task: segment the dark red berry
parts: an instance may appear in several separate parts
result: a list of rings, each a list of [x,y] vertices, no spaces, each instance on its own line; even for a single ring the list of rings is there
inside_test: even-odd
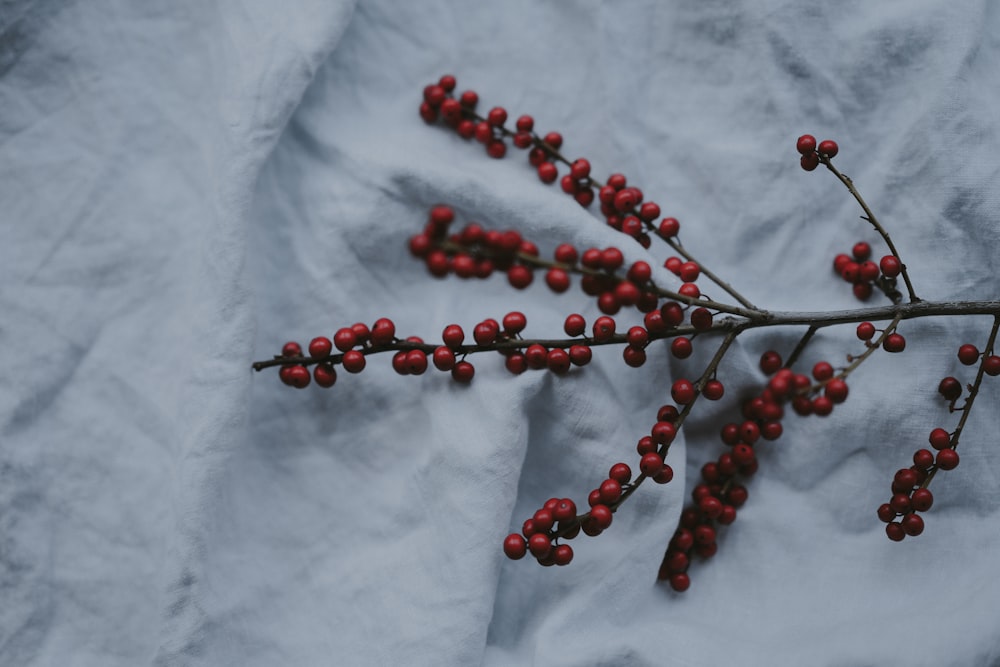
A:
[[[976,363],[980,357],[980,353],[977,347],[971,344],[962,344],[958,351],[958,358],[962,364],[970,366]]]
[[[959,463],[959,456],[956,450],[952,449],[945,449],[940,451],[939,451],[936,457],[936,463],[937,467],[943,470],[953,470]]]
[[[796,143],[796,149],[800,154],[804,155],[812,153],[816,150],[817,142],[814,136],[806,134],[799,137]]]
[[[350,350],[345,352],[342,359],[342,366],[350,373],[359,373],[365,368],[366,364],[365,356],[359,350]]]
[[[824,140],[818,144],[817,149],[819,153],[831,158],[835,157],[839,153],[839,148],[836,142],[832,140]]]
[[[902,266],[899,260],[894,255],[886,255],[881,258],[879,265],[881,272],[887,277],[894,278],[901,273]]]
[[[474,366],[470,363],[466,361],[459,361],[454,367],[451,372],[454,380],[463,383],[467,383],[472,380],[475,372]]]
[[[674,401],[680,405],[686,405],[694,401],[695,395],[694,385],[689,381],[685,379],[679,379],[673,383],[671,390],[671,395]]]
[[[904,337],[897,333],[890,333],[884,340],[882,346],[886,352],[895,353],[902,352],[905,348],[906,342]]]
[[[503,549],[506,556],[514,561],[522,558],[526,555],[527,547],[527,543],[522,535],[515,533],[511,533],[505,539],[503,545]]]
[[[320,359],[328,357],[332,351],[332,342],[327,337],[316,337],[309,343],[309,355],[314,358],[320,358]]]
[[[957,400],[961,395],[963,390],[961,382],[956,378],[950,376],[942,379],[939,384],[938,391],[946,400],[951,401]]]

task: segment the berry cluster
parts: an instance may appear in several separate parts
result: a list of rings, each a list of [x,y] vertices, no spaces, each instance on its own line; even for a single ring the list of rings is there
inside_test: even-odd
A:
[[[953,376],[944,377],[939,384],[938,392],[948,403],[950,412],[960,411],[961,415],[957,428],[952,433],[941,427],[934,427],[927,438],[931,449],[920,448],[913,455],[913,465],[896,471],[891,487],[892,495],[889,502],[882,504],[877,511],[878,518],[886,523],[886,533],[890,540],[901,541],[907,536],[918,536],[924,531],[924,520],[918,513],[928,511],[933,503],[933,496],[928,487],[938,470],[948,471],[957,467],[960,459],[957,450],[958,440],[984,375],[993,376],[1000,375],[1000,357],[992,353],[1000,319],[996,319],[991,333],[986,352],[980,352],[974,344],[967,343],[960,346],[957,355],[960,362],[967,366],[979,365],[979,371],[973,383],[968,386],[968,394],[963,406],[956,409],[956,403],[963,395],[964,390],[961,382]]]
[[[869,243],[860,241],[853,246],[851,255],[844,253],[837,254],[833,263],[834,271],[846,282],[852,285],[853,292],[856,298],[862,301],[868,301],[876,287],[881,290],[894,302],[900,301],[902,296],[896,288],[896,279],[902,271],[902,265],[898,257],[890,254],[883,256],[877,264],[871,260],[872,250]]]
[[[455,211],[443,204],[432,208],[422,231],[409,239],[409,249],[435,277],[485,278],[501,271],[514,289],[528,288],[540,270],[550,291],[567,293],[575,275],[584,294],[594,299],[601,314],[590,325],[578,312],[566,316],[563,339],[525,339],[527,320],[519,310],[475,324],[470,343],[458,324],[444,326],[440,343],[427,343],[420,337],[398,338],[392,321],[382,317],[370,327],[360,322],[309,342],[307,357],[298,343],[288,342],[274,359],[253,363],[256,370],[278,366],[281,381],[295,387],[334,385],[337,365],[359,374],[371,354],[392,353],[392,368],[401,375],[422,375],[431,365],[462,383],[471,381],[476,371],[467,357],[482,352],[500,353],[508,371],[546,370],[558,376],[591,362],[594,346],[619,345],[626,365],[642,366],[652,341],[669,340],[669,353],[681,361],[692,356],[695,338],[722,339],[700,376],[686,373],[670,382],[671,403],[659,408],[654,425],[636,443],[638,475],[623,460],[613,464],[604,479],[587,495],[589,509],[581,514],[570,498],[551,498],[503,541],[503,551],[514,560],[530,554],[542,565],[567,565],[575,555],[567,542],[581,533],[596,537],[610,526],[614,514],[648,477],[660,485],[672,481],[673,469],[666,461],[671,444],[699,399],[723,400],[726,386],[717,377],[721,362],[737,336],[749,329],[776,326],[808,327],[785,361],[776,349],[763,353],[759,365],[766,378],[758,393],[741,401],[741,417],[720,429],[725,451],[705,463],[663,557],[658,576],[678,592],[689,588],[691,560],[715,555],[721,528],[732,523],[748,495],[746,483],[758,471],[757,445],[780,438],[787,406],[795,415],[825,417],[848,398],[848,377],[875,352],[902,353],[907,341],[896,330],[903,318],[993,315],[994,324],[984,353],[967,343],[957,353],[962,364],[980,366],[967,394],[958,378],[946,377],[938,389],[953,411],[962,411],[959,423],[951,433],[936,427],[928,438],[932,448],[917,451],[911,467],[898,471],[892,485],[893,497],[878,512],[893,540],[923,531],[921,516],[934,502],[927,487],[937,470],[950,470],[958,464],[957,443],[984,375],[1000,375],[1000,358],[992,352],[1000,321],[1000,301],[932,303],[919,300],[896,246],[852,183],[831,162],[840,150],[835,142],[804,135],[796,141],[802,167],[810,172],[822,164],[848,189],[889,251],[875,264],[870,243],[860,242],[834,260],[834,269],[864,301],[878,288],[891,302],[888,306],[826,313],[774,313],[758,308],[694,257],[678,242],[679,224],[674,217],[661,218],[661,209],[621,174],[612,174],[603,183],[594,177],[589,159],[565,159],[561,133],[536,134],[534,118],[523,114],[508,128],[508,110],[495,106],[484,117],[478,114],[479,95],[472,90],[456,94],[456,77],[447,74],[425,88],[419,114],[429,124],[441,122],[463,138],[480,142],[491,157],[504,158],[509,144],[526,152],[542,183],[556,183],[585,208],[598,200],[602,221],[651,250],[654,239],[662,241],[671,251],[662,266],[679,280],[675,290],[654,283],[652,264],[642,260],[627,265],[620,247],[580,249],[566,242],[555,247],[550,261],[515,229],[490,229],[471,221],[455,231]],[[839,368],[827,361],[816,361],[809,374],[794,369],[818,329],[851,323],[866,349]],[[625,309],[642,314],[642,323],[620,332],[613,316]],[[706,281],[726,295],[717,300],[702,293]],[[896,287],[898,278],[905,284],[908,302]]]

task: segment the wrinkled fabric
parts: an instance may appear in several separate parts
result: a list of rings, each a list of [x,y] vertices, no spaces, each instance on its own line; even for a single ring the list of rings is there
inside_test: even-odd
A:
[[[250,364],[344,326],[390,316],[400,335],[439,341],[443,327],[524,311],[528,338],[560,338],[567,313],[600,314],[578,287],[556,296],[540,280],[518,292],[499,275],[484,280],[434,279],[406,248],[436,202],[454,205],[460,220],[520,231],[548,256],[558,243],[621,248],[627,261],[648,260],[660,285],[680,285],[662,266],[670,249],[631,243],[554,186],[542,185],[518,148],[499,161],[442,126],[426,126],[417,113],[423,87],[449,72],[490,107],[534,116],[538,132],[561,131],[567,158],[587,157],[598,179],[619,171],[680,223],[683,246],[763,309],[841,310],[860,306],[830,263],[860,239],[887,251],[847,191],[827,172],[800,169],[794,139],[805,132],[839,141],[838,167],[852,177],[898,246],[922,299],[998,299],[997,95],[1000,90],[1000,18],[991,2],[842,3],[825,9],[791,2],[463,3],[456,0],[236,3],[9,0],[0,4],[0,585],[0,665],[720,665],[991,665],[1000,661],[1000,587],[992,573],[1000,539],[996,435],[1000,386],[988,378],[961,435],[961,466],[935,478],[923,536],[889,543],[874,512],[932,428],[958,424],[935,390],[942,376],[974,377],[954,356],[960,343],[986,344],[990,317],[906,320],[904,354],[875,354],[850,377],[850,398],[827,418],[787,416],[782,438],[759,447],[760,467],[736,523],[721,531],[717,556],[691,566],[692,588],[680,596],[655,583],[657,566],[702,464],[724,451],[717,432],[764,381],[756,362],[766,348],[789,353],[804,331],[796,326],[741,334],[719,367],[725,398],[699,402],[669,453],[674,482],[640,487],[601,537],[574,539],[575,561],[559,569],[506,560],[499,545],[550,497],[572,497],[580,507],[616,461],[638,467],[635,449],[678,377],[698,377],[719,338],[697,337],[691,359],[671,360],[666,342],[654,342],[641,369],[626,367],[617,348],[594,349],[594,362],[560,377],[536,371],[512,377],[496,355],[475,355],[475,380],[463,387],[438,371],[401,378],[386,354],[371,356],[362,374],[340,373],[335,387],[292,390]],[[801,357],[803,371],[824,358],[839,367],[864,348],[849,325],[821,330]],[[642,322],[640,314],[621,312],[619,329]]]

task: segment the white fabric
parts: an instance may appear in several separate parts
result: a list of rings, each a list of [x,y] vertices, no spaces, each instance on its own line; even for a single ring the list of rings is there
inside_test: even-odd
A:
[[[660,558],[699,466],[721,452],[717,428],[737,416],[736,400],[762,382],[755,360],[769,346],[787,352],[802,331],[758,331],[742,336],[721,367],[727,398],[698,407],[669,455],[678,475],[667,487],[642,486],[600,538],[579,537],[572,565],[553,569],[504,559],[499,543],[550,496],[570,496],[580,504],[616,460],[636,465],[634,447],[669,397],[670,378],[699,373],[714,346],[699,340],[691,360],[672,363],[658,344],[641,370],[624,367],[616,350],[599,350],[592,366],[559,379],[539,372],[510,377],[496,357],[478,357],[472,386],[456,386],[442,373],[401,379],[383,355],[330,389],[291,390],[249,363],[355,322],[391,316],[401,334],[433,339],[452,321],[466,327],[516,308],[527,314],[529,336],[559,336],[567,312],[598,313],[578,290],[555,297],[540,282],[518,294],[499,277],[483,282],[432,279],[404,247],[435,202],[451,202],[465,219],[522,231],[547,253],[559,242],[621,247],[629,260],[666,257],[662,245],[645,252],[536,177],[516,148],[501,162],[416,114],[423,86],[450,72],[483,100],[565,134],[565,153],[590,159],[598,176],[621,170],[681,223],[684,245],[762,307],[778,310],[851,308],[858,304],[828,266],[862,238],[884,252],[847,193],[828,173],[801,171],[793,141],[804,131],[840,142],[839,164],[858,184],[892,234],[924,299],[997,298],[1000,17],[993,2],[689,3],[392,2],[67,2],[15,0],[0,4],[0,586],[0,665],[75,665],[990,665],[1000,660],[997,382],[988,381],[962,436],[962,466],[935,479],[925,535],[890,544],[874,512],[932,427],[956,425],[934,390],[943,375],[972,376],[954,357],[959,343],[984,344],[990,319],[905,321],[906,353],[874,355],[852,378],[849,401],[827,419],[787,419],[783,439],[764,448],[748,502],[710,562],[692,566],[692,590],[679,596],[653,583]],[[850,326],[823,332],[805,354],[803,365],[860,351]]]

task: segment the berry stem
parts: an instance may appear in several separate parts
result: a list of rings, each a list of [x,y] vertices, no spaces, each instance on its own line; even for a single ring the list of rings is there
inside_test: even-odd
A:
[[[840,172],[832,163],[830,157],[821,153],[819,157],[820,161],[842,182],[862,208],[865,214],[862,218],[869,222],[876,230],[886,243],[891,253],[900,263],[902,276],[908,291],[910,302],[914,303],[922,301],[916,295],[909,276],[906,267],[888,233],[882,226],[853,183],[852,179]]]

